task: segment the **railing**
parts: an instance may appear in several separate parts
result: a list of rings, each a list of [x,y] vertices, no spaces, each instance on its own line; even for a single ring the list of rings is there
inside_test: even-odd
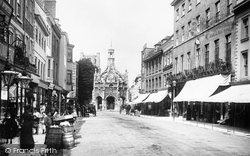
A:
[[[219,61],[211,62],[205,66],[200,66],[196,68],[189,70],[185,70],[184,72],[180,72],[176,74],[172,75],[171,74],[168,78],[167,76],[167,81],[171,83],[174,80],[178,82],[183,81],[192,80],[190,79],[195,79],[207,76],[209,76],[217,74],[228,74],[232,73],[232,67],[230,62],[226,62],[221,59],[217,60]]]

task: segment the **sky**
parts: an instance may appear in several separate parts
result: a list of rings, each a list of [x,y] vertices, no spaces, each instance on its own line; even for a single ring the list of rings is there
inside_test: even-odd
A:
[[[141,71],[141,52],[146,43],[148,48],[153,48],[155,44],[165,37],[173,34],[173,25],[174,9],[170,4],[173,0],[69,0],[57,0],[56,7],[56,16],[59,20],[59,22],[63,31],[67,32],[70,44],[75,45],[73,52],[73,57],[74,61],[78,61],[80,57],[80,52],[82,52],[86,55],[94,55],[98,52],[100,52],[100,57],[101,71],[105,70],[107,65],[108,49],[112,47],[115,51],[115,65],[119,72],[124,74],[127,69],[129,80],[129,86],[133,85],[133,83],[136,77]]]

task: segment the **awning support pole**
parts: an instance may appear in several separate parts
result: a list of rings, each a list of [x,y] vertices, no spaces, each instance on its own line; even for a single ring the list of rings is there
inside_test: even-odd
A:
[[[234,103],[234,107],[235,105],[234,110],[234,125],[233,134],[235,132],[236,122],[236,103]]]

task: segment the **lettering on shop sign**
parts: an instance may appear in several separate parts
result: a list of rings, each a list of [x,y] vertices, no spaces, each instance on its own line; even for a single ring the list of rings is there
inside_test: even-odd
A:
[[[226,28],[223,28],[215,31],[208,35],[208,38],[212,38],[217,36],[223,33],[226,34],[226,33],[231,31],[233,29],[230,27]]]

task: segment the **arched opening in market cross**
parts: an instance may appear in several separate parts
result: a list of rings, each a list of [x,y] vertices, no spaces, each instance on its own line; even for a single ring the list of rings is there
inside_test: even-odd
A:
[[[114,110],[115,108],[115,98],[113,96],[109,96],[106,98],[107,110]]]
[[[97,105],[97,109],[102,109],[102,98],[103,97],[99,96],[97,98],[96,96]]]

